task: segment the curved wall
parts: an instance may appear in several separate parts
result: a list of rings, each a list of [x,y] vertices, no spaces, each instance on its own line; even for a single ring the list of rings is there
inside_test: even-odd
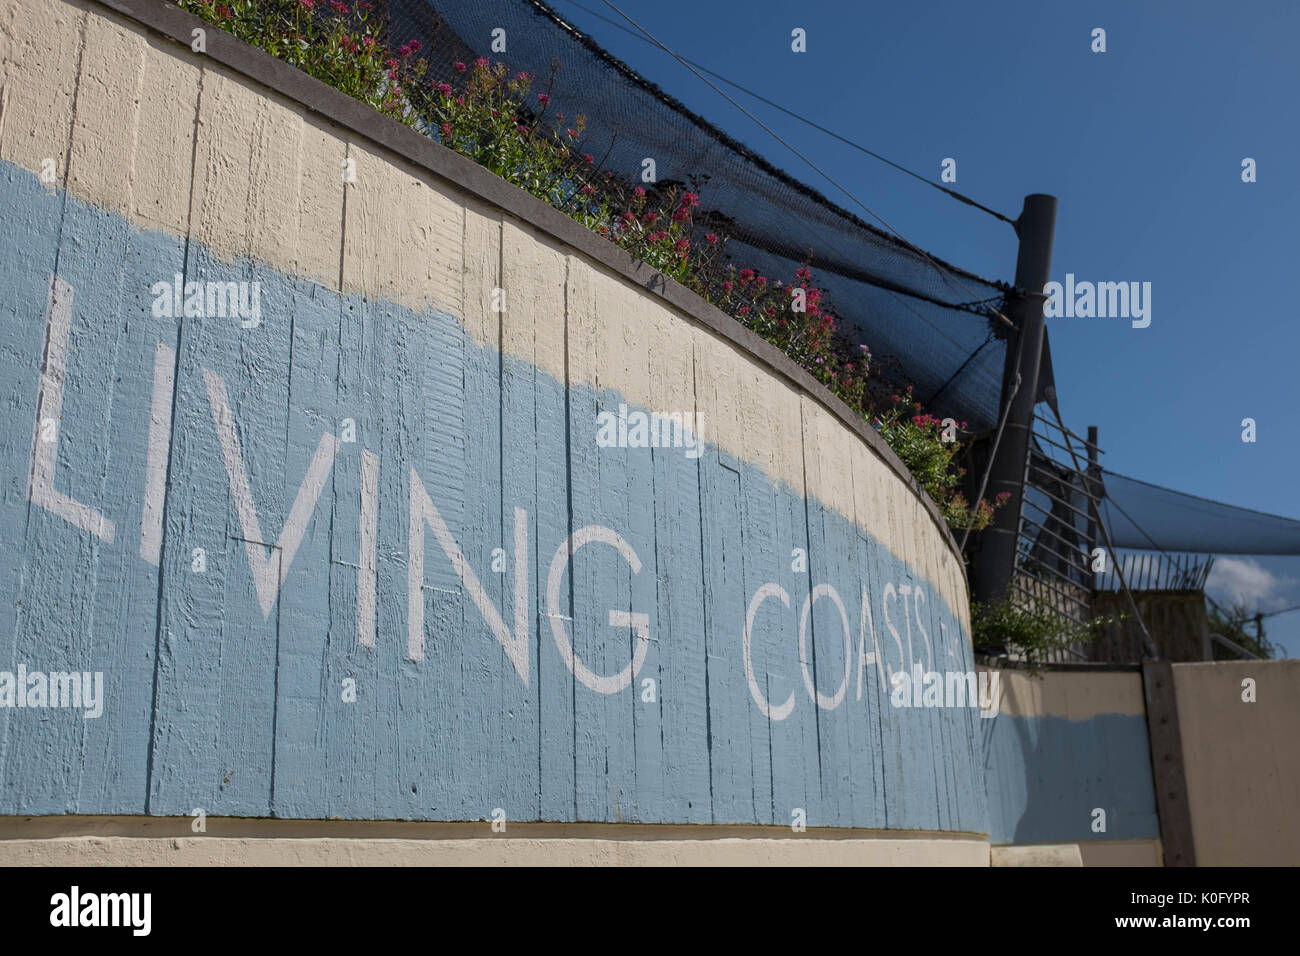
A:
[[[102,715],[67,708],[0,706],[0,814],[127,814],[430,820],[511,820],[774,824],[921,830],[987,833],[979,714],[971,708],[892,708],[887,675],[905,668],[973,671],[964,574],[948,534],[873,435],[787,371],[685,291],[642,288],[624,255],[520,192],[467,173],[454,183],[434,172],[469,164],[212,30],[205,57],[97,4],[10,0],[0,34],[0,317],[5,329],[0,375],[8,422],[1,448],[0,671],[103,673]],[[601,447],[597,416],[619,410],[697,415],[700,447]],[[178,37],[199,22],[161,4],[113,4],[145,8]],[[308,90],[290,101],[218,60],[243,57],[272,88]],[[216,314],[226,290],[245,295],[244,317]],[[413,144],[404,157],[376,142]]]

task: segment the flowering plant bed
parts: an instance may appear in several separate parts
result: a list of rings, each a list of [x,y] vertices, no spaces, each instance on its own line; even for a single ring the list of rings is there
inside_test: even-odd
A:
[[[832,304],[805,264],[792,276],[772,277],[730,261],[725,230],[702,211],[697,184],[643,183],[603,165],[596,153],[609,154],[615,133],[601,140],[582,115],[567,116],[552,99],[550,83],[539,89],[534,76],[485,59],[449,64],[457,84],[433,79],[416,40],[391,51],[384,43],[370,3],[335,0],[175,0],[180,7],[283,60],[456,151],[569,216],[718,307],[782,351],[852,409],[872,423],[934,501],[950,527],[978,529],[987,526],[1001,501],[969,503],[958,488],[965,471],[958,464],[964,426],[925,414],[910,393],[879,399],[888,389],[870,376],[872,357],[867,345],[853,341],[838,321]]]

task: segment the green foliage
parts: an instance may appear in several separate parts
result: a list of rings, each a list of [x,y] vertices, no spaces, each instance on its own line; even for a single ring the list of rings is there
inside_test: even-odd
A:
[[[392,52],[382,43],[377,26],[369,21],[372,4],[317,0],[176,0],[181,7],[435,139],[566,214],[719,307],[778,348],[849,406],[872,422],[939,507],[950,527],[979,529],[989,524],[995,506],[981,500],[973,508],[956,488],[964,472],[953,461],[962,443],[942,441],[941,421],[923,414],[909,393],[877,409],[868,398],[871,355],[867,346],[850,341],[807,265],[790,277],[774,278],[726,262],[725,239],[695,221],[700,203],[697,184],[665,183],[644,187],[601,167],[593,153],[612,149],[616,131],[595,148],[583,116],[568,118],[552,104],[549,90],[533,91],[534,77],[486,59],[452,65],[458,85],[428,80],[428,66],[416,41]]]
[[[1041,601],[1025,597],[1015,601],[1005,599],[989,604],[971,602],[972,641],[975,651],[994,654],[1008,653],[1019,657],[1036,674],[1047,661],[1052,652],[1079,643],[1085,643],[1096,639],[1104,628],[1119,622],[1124,618],[1097,617],[1084,624],[1070,622]]]
[[[1272,659],[1278,649],[1268,640],[1261,627],[1253,627],[1256,615],[1245,605],[1237,602],[1225,609],[1210,601],[1208,612],[1210,633],[1221,635],[1263,659]],[[1215,659],[1236,659],[1232,652],[1216,644],[1214,649]]]
[[[982,530],[992,521],[995,507],[1000,506],[1010,495],[1002,493],[993,505],[981,500],[972,508],[957,487],[966,471],[956,464],[956,456],[963,446],[957,437],[967,428],[966,423],[952,422],[946,430],[942,420],[923,412],[920,403],[914,402],[910,387],[905,393],[892,395],[887,406],[876,413],[875,423],[882,435],[919,483],[937,504],[950,527]],[[945,440],[945,433],[950,434],[953,440]]]

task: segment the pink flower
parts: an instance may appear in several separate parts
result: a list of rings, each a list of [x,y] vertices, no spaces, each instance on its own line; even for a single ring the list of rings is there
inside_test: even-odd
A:
[[[394,58],[390,58],[385,61],[385,66],[392,70],[396,70],[400,65],[399,61]]]
[[[373,49],[376,41],[372,35],[367,34],[362,37],[363,46],[368,50]]]
[[[373,4],[364,0],[362,0],[356,4],[356,8],[361,10],[365,10],[367,11],[373,9]]]
[[[410,52],[415,53],[419,53],[422,49],[422,44],[417,40],[412,40],[409,45]]]
[[[524,71],[520,71],[516,76],[517,79],[521,81],[527,81],[531,79],[530,74]]]
[[[999,504],[1005,503],[1011,496],[1010,492],[1005,491],[998,494],[995,499]]]
[[[544,93],[538,93],[537,98],[540,104],[544,106],[548,104],[550,98],[548,94]]]
[[[688,251],[690,244],[688,239],[684,238],[679,238],[675,244],[675,250],[680,254],[684,254]]]
[[[718,243],[718,236],[712,233],[708,233],[705,237],[707,243],[711,245]],[[725,285],[729,286],[731,283],[726,283]]]
[[[580,191],[582,195],[589,196],[594,194],[596,190],[594,186],[587,184],[582,187]]]
[[[440,94],[448,97],[452,94],[453,90],[451,86],[445,83],[437,83],[435,86],[436,91]]]
[[[583,153],[583,159],[588,163],[594,163],[594,157],[590,154]]]
[[[339,1],[340,0],[330,0],[330,6],[335,12],[341,15],[346,15],[349,11],[347,4]]]
[[[459,73],[465,73],[467,68],[463,62],[457,61],[454,65],[454,69]]]
[[[230,7],[222,5],[216,5],[215,10],[217,15],[225,18],[229,18],[233,17],[233,11]]]
[[[397,51],[400,57],[405,58],[410,56],[412,51],[410,44],[404,44]]]
[[[646,190],[642,187],[638,186],[633,189],[633,194],[638,197],[644,197],[646,194]]]
[[[797,270],[795,274],[798,279],[809,280],[811,277],[811,271],[806,266]]]
[[[682,195],[681,202],[683,206],[697,207],[699,204],[699,197],[697,194],[690,192],[686,192]]]
[[[656,222],[658,218],[657,214],[653,212],[646,212],[641,218],[642,222],[649,224],[652,224]]]
[[[311,11],[315,6],[318,0],[298,0],[300,8],[307,11]]]
[[[754,270],[747,268],[740,270],[739,275],[742,285],[746,284],[755,277]]]
[[[729,294],[733,288],[733,284],[730,280],[722,282],[722,289],[724,292]]]
[[[443,123],[440,128],[440,133],[444,141],[450,139],[453,133],[453,126],[449,123]]]
[[[476,68],[487,68],[490,64],[489,59],[481,57],[476,60],[474,64]]]
[[[577,130],[571,128],[566,130],[566,134],[572,139],[576,140],[578,138],[579,134]]]
[[[738,310],[738,314],[742,316],[747,315],[751,311],[749,306],[744,306]]]
[[[675,222],[681,222],[690,218],[690,212],[684,205],[673,212],[672,219]]]

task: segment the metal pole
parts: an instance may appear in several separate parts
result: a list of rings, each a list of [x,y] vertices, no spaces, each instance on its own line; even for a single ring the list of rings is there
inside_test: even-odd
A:
[[[1096,501],[1096,489],[1093,482],[1098,472],[1098,427],[1090,425],[1087,432],[1087,455],[1089,464],[1086,478],[1089,516],[1088,527],[1088,537],[1089,563],[1092,559],[1092,552],[1097,548],[1099,517]],[[1093,591],[1099,590],[1101,578],[1099,574],[1094,573],[1093,584]],[[1115,555],[1107,555],[1109,561],[1117,560]]]
[[[1013,575],[1028,455],[1044,334],[1044,288],[1049,279],[1057,201],[1052,195],[1034,194],[1025,197],[1022,211],[1015,225],[1019,241],[1014,293],[1007,314],[1017,328],[1008,342],[1002,389],[1002,407],[1007,410],[1004,432],[989,470],[987,493],[994,497],[1005,491],[1011,496],[996,512],[992,524],[983,531],[973,585],[976,601],[989,602],[1003,596]]]

